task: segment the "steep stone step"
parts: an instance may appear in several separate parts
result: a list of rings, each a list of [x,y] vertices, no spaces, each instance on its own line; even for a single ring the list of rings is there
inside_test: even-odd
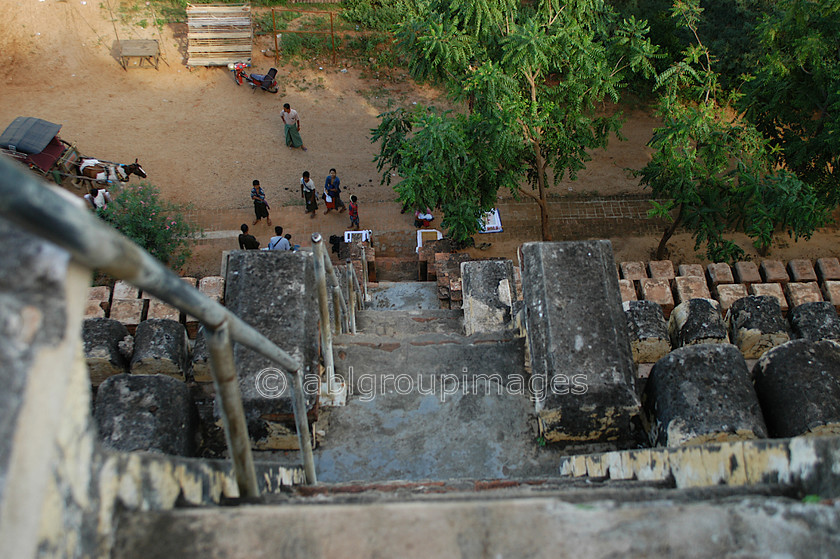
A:
[[[433,310],[385,311],[360,311],[356,313],[357,332],[384,336],[409,335],[431,333],[451,333],[464,334],[463,314],[461,310],[437,309]]]
[[[367,287],[370,299],[364,307],[369,310],[431,310],[440,308],[437,290],[437,284],[433,282],[380,282],[376,285]]]

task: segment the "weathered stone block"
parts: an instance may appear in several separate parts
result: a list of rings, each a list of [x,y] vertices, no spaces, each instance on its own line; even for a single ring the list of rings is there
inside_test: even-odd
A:
[[[762,282],[761,276],[758,267],[754,262],[748,261],[739,261],[734,264],[733,268],[735,281],[742,284],[749,285]]]
[[[758,400],[752,385],[745,360],[736,347],[728,344],[703,344],[676,349],[655,364],[645,388],[644,403],[652,444],[671,447],[691,444],[765,438],[767,433]]]
[[[710,263],[707,267],[707,273],[710,285],[714,287],[720,284],[725,284],[734,283],[732,271],[729,265],[725,263]]]
[[[107,303],[110,302],[111,296],[111,290],[109,286],[94,286],[89,289],[88,296],[88,300],[94,300]]]
[[[178,309],[156,298],[149,299],[147,315],[147,319],[164,319],[179,322],[181,313]]]
[[[111,319],[117,320],[126,326],[129,332],[133,335],[138,325],[145,319],[146,309],[146,303],[149,301],[145,299],[116,299],[115,297],[112,301],[109,315]]]
[[[193,380],[202,383],[208,383],[213,381],[212,374],[210,369],[209,354],[207,347],[203,328],[199,328],[198,332],[192,352],[192,356],[191,360],[192,368]]]
[[[837,258],[831,257],[829,258],[819,258],[816,262],[816,272],[820,282],[823,283],[829,281],[835,281],[840,280],[840,260]]]
[[[804,340],[793,340],[769,351],[759,360],[754,369],[755,388],[762,406],[770,436],[786,438],[811,433],[825,435],[840,435],[840,345],[829,341],[815,342]]]
[[[822,285],[822,291],[824,300],[832,304],[839,313],[840,311],[840,281],[827,280]]]
[[[777,283],[784,284],[791,280],[790,279],[782,262],[777,260],[763,260],[760,266],[760,272],[765,284],[766,283]]]
[[[760,284],[752,284],[749,289],[750,294],[760,296],[772,296],[778,300],[783,315],[787,314],[789,307],[785,296],[781,284],[777,283],[764,283]]]
[[[113,299],[138,299],[140,296],[140,290],[131,284],[123,280],[120,280],[115,283],[113,290]]]
[[[198,288],[200,292],[209,298],[219,303],[224,303],[224,278],[217,276],[208,276],[202,278],[198,283]]]
[[[637,281],[648,277],[646,271],[645,266],[643,262],[620,262],[621,278],[626,279],[633,281]]]
[[[712,299],[692,299],[677,306],[671,315],[669,322],[669,331],[672,347],[679,347],[696,344],[725,344],[729,342],[728,336],[718,302]]]
[[[706,275],[702,265],[698,264],[683,264],[678,267],[679,276],[692,276],[701,277],[705,279]]]
[[[675,278],[674,266],[671,260],[664,260],[662,261],[652,261],[648,262],[648,270],[650,278],[671,280]]]
[[[86,319],[103,318],[107,318],[106,308],[102,305],[108,305],[108,303],[104,303],[100,301],[94,300],[88,300],[86,303],[84,318]]]
[[[744,284],[720,284],[716,286],[717,298],[721,308],[721,312],[724,313],[731,307],[734,302],[748,295],[747,288]]]
[[[107,379],[98,389],[95,403],[94,414],[104,446],[123,452],[144,451],[183,456],[194,456],[197,423],[195,409],[186,384],[170,377],[159,375],[137,375],[121,374]]]
[[[659,305],[651,301],[632,301],[623,303],[623,307],[626,317],[632,355],[635,363],[653,363],[671,351],[671,347],[666,320]]]
[[[633,280],[621,279],[620,278],[619,283],[620,294],[622,302],[633,301],[637,300],[637,296],[635,286]]]
[[[513,269],[513,263],[509,260],[467,261],[461,264],[462,292],[465,331],[466,335],[483,332],[495,332],[506,329],[512,318],[512,303],[516,299]]]
[[[124,325],[116,320],[104,318],[93,318],[84,321],[82,334],[85,356],[92,386],[98,386],[107,378],[115,375],[127,373],[133,346],[133,339]]]
[[[787,297],[790,308],[792,309],[802,304],[822,301],[822,296],[818,284],[815,282],[800,283],[790,282],[784,286],[785,293]]]
[[[814,342],[825,340],[831,340],[840,342],[840,317],[831,303],[825,302],[812,302],[803,304],[793,308],[790,313],[790,321],[795,337]]]
[[[795,259],[788,262],[787,268],[791,281],[796,282],[817,282],[817,277],[814,268],[810,260],[804,259]]]
[[[320,341],[318,304],[316,298],[313,254],[309,252],[269,251],[235,251],[229,256],[226,281],[226,307],[250,324],[301,364],[303,373],[307,381],[305,397],[307,412],[315,407],[318,390]],[[266,370],[277,368],[276,364],[240,344],[234,344],[234,355],[249,432],[254,449],[289,448],[289,444],[297,445],[294,425],[291,388],[284,375],[279,373],[266,381]]]
[[[134,352],[130,365],[131,374],[144,374],[149,375],[160,374],[174,377],[181,380],[185,380],[189,359],[189,348],[185,328],[178,322],[171,320],[159,319],[145,320],[137,327],[134,343]]]
[[[785,343],[790,340],[787,323],[783,316],[777,299],[771,296],[761,296],[751,295],[735,301],[726,316],[726,322],[728,326],[731,340],[740,350],[746,359],[758,359],[768,350]]]
[[[642,279],[640,282],[640,289],[643,300],[654,302],[659,305],[665,317],[669,317],[674,307],[674,301],[670,286],[670,281],[666,279]]]
[[[677,304],[689,301],[690,299],[699,298],[711,299],[711,295],[709,291],[705,277],[701,276],[692,275],[690,276],[680,276],[675,278],[674,282],[677,295]]]
[[[608,241],[581,241],[561,243],[527,243],[522,246],[523,291],[526,308],[532,372],[535,378],[537,411],[546,428],[546,438],[549,442],[566,443],[611,442],[622,445],[632,444],[633,436],[632,418],[638,414],[639,402],[635,392],[634,372],[625,316],[621,305],[611,246]]]

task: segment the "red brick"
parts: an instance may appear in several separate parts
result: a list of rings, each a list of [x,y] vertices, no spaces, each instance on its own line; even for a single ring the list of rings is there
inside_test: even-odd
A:
[[[105,302],[93,299],[88,299],[86,306],[84,319],[99,318],[106,318],[105,308],[103,308],[103,305],[108,305],[107,300]]]
[[[749,288],[750,294],[757,295],[765,295],[777,298],[783,314],[787,313],[789,307],[781,283],[761,283],[759,284],[752,284]]]
[[[734,282],[732,271],[729,265],[725,263],[712,263],[707,265],[707,272],[710,285],[714,287],[720,284],[730,284]]]
[[[793,308],[804,303],[813,302],[819,302],[823,301],[819,286],[816,282],[790,282],[785,286],[785,290],[790,308]]]
[[[113,299],[110,311],[110,318],[118,321],[125,325],[129,332],[134,335],[137,325],[145,318],[145,314],[147,299]]]
[[[788,266],[787,268],[792,282],[814,282],[818,280],[812,264],[810,260],[804,259],[795,259],[788,262]]]
[[[740,261],[735,263],[733,267],[734,271],[734,278],[737,283],[748,285],[756,283],[762,283],[761,276],[758,267],[754,262],[746,261]]]
[[[219,276],[208,276],[201,279],[198,283],[198,288],[200,292],[209,298],[219,303],[223,303],[224,293],[224,285],[225,283],[223,278]]]
[[[102,302],[109,302],[111,297],[111,291],[110,287],[106,286],[96,286],[90,288],[88,294],[88,299],[97,301]]]
[[[711,297],[705,278],[696,276],[681,276],[674,279],[678,305],[679,304],[694,298],[705,298],[710,299]]]
[[[139,289],[123,280],[120,280],[115,283],[113,291],[113,299],[138,299],[140,295]]]
[[[816,269],[818,277],[821,282],[840,280],[840,261],[836,258],[821,258],[817,260]]]
[[[642,298],[659,304],[662,309],[664,315],[667,319],[674,307],[674,301],[670,286],[669,280],[665,279],[653,279],[645,278],[640,280]]]
[[[631,301],[637,300],[637,296],[634,283],[633,281],[625,279],[620,279],[619,284],[622,302]]]
[[[622,279],[627,279],[633,281],[642,279],[648,277],[643,262],[621,262],[620,266]]]
[[[661,261],[652,261],[648,262],[648,270],[650,278],[659,279],[666,279],[670,280],[675,278],[674,267],[672,261],[668,260]]]
[[[760,273],[765,283],[777,283],[786,284],[790,279],[782,262],[777,260],[763,260],[760,266]]]
[[[747,285],[739,284],[721,284],[717,286],[717,300],[719,301],[722,313],[725,313],[732,305],[735,301],[748,295]]]
[[[683,264],[678,267],[679,276],[694,276],[701,277],[705,279],[706,276],[702,265],[698,264]]]
[[[149,300],[147,315],[147,319],[166,319],[173,320],[177,322],[180,321],[180,311],[176,308],[156,298]]]
[[[824,300],[830,302],[839,313],[840,311],[840,281],[828,280],[823,282],[822,289]]]

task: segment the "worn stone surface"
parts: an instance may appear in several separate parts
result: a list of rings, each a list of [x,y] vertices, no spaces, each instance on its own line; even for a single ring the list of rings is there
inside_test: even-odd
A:
[[[648,270],[650,278],[672,280],[675,276],[673,262],[669,260],[664,260],[662,261],[652,261],[648,262]]]
[[[790,282],[784,288],[790,308],[792,309],[802,304],[822,301],[822,296],[817,282],[806,282],[804,283]]]
[[[676,348],[692,344],[729,343],[728,334],[723,319],[718,302],[712,299],[704,299],[696,298],[680,304],[674,310],[671,315],[668,326],[672,347]]]
[[[103,302],[96,300],[88,300],[86,303],[85,314],[84,319],[101,318],[106,318],[107,316],[106,310],[109,306],[108,302]]]
[[[725,263],[711,263],[707,265],[707,275],[711,286],[716,286],[720,284],[734,283],[734,280],[730,266]]]
[[[130,370],[132,374],[144,374],[148,375],[159,374],[170,376],[185,381],[189,360],[189,347],[184,326],[177,321],[162,319],[152,319],[142,322],[137,328],[134,340],[134,351],[130,364]]]
[[[750,294],[760,296],[771,296],[777,299],[783,314],[783,315],[787,315],[789,307],[788,303],[783,291],[781,283],[762,283],[760,284],[752,284],[749,289]]]
[[[129,332],[133,335],[138,325],[145,319],[147,299],[120,299],[114,298],[111,304],[109,317],[120,322],[125,325]]]
[[[82,334],[85,356],[92,386],[97,386],[107,378],[113,375],[127,373],[129,369],[129,361],[133,352],[133,340],[125,326],[117,320],[104,318],[86,319],[83,324]]]
[[[532,373],[542,386],[537,389],[537,410],[546,430],[546,440],[559,443],[596,442],[614,441],[618,444],[631,444],[634,434],[631,420],[639,411],[639,402],[635,392],[634,372],[625,316],[621,305],[611,245],[608,241],[582,241],[563,243],[526,243],[521,247],[524,292]],[[585,384],[586,390],[571,391],[575,378]]]
[[[733,266],[734,278],[737,283],[748,285],[755,283],[761,283],[762,281],[758,267],[753,261],[738,261]]]
[[[140,450],[183,456],[192,456],[195,449],[197,420],[189,390],[184,383],[170,377],[161,375],[135,375],[124,374],[111,377],[102,383],[98,389],[94,409],[94,414],[102,440],[106,447],[125,452]]]
[[[191,365],[193,380],[202,383],[209,383],[213,381],[212,375],[210,370],[209,353],[207,347],[203,328],[199,328],[195,342],[192,350]]]
[[[755,386],[766,420],[770,437],[792,437],[809,433],[840,435],[840,345],[829,341],[816,342],[805,340],[794,340],[769,351],[759,360],[753,370]]]
[[[747,286],[740,284],[732,283],[734,284],[720,284],[716,286],[717,299],[720,304],[721,312],[725,314],[735,301],[748,295]]]
[[[822,286],[822,291],[824,300],[831,303],[840,314],[840,281],[829,280],[831,281],[825,281]]]
[[[619,279],[619,286],[621,298],[622,302],[633,301],[637,300],[637,296],[635,286],[632,280],[623,279]]]
[[[690,276],[701,277],[705,279],[706,275],[703,266],[699,264],[681,264],[678,268],[678,276]]]
[[[119,280],[115,282],[113,290],[113,299],[138,299],[140,296],[140,290],[128,282],[123,280]]]
[[[677,304],[683,303],[695,298],[701,298],[710,299],[711,295],[709,291],[705,277],[701,276],[692,275],[690,276],[680,276],[674,279],[675,290],[677,295]]]
[[[795,337],[811,341],[832,340],[840,342],[840,317],[831,303],[825,302],[813,302],[800,305],[792,309],[789,317]]]
[[[111,290],[109,286],[94,286],[89,289],[88,294],[88,300],[94,300],[99,302],[110,303],[111,295]]]
[[[816,272],[820,282],[824,283],[828,281],[836,281],[840,280],[840,259],[833,257],[826,257],[817,259],[816,264]]]
[[[648,277],[644,263],[644,262],[635,262],[621,262],[620,264],[621,278],[635,281]]]
[[[730,334],[730,339],[740,350],[746,359],[758,359],[768,350],[790,340],[790,333],[777,299],[770,296],[761,296],[751,295],[735,301],[726,316],[726,321]]]
[[[793,259],[788,262],[787,268],[791,281],[796,282],[817,282],[817,276],[812,263],[807,259]]]
[[[671,347],[667,326],[661,307],[657,304],[650,301],[633,301],[622,304],[626,317],[631,349],[634,363],[654,363],[669,352]]]
[[[665,317],[669,317],[674,307],[674,301],[670,286],[670,281],[667,279],[642,279],[640,282],[640,289],[643,299],[649,301],[653,302],[659,305]]]
[[[224,303],[224,278],[220,276],[207,276],[200,279],[198,283],[198,288],[200,292],[209,298],[219,303]]]
[[[762,260],[760,267],[760,272],[764,283],[779,283],[784,284],[791,280],[790,279],[783,263],[777,260]]]
[[[179,322],[181,313],[178,309],[156,298],[149,299],[147,314],[147,319],[165,319]]]
[[[315,288],[314,262],[312,253],[301,251],[235,251],[229,255],[226,282],[225,305],[235,314],[253,326],[301,364],[304,376],[312,381],[306,384],[307,411],[315,407],[319,376],[319,314]],[[287,378],[279,373],[271,379],[278,379],[276,384],[266,385],[266,369],[277,368],[276,364],[239,344],[234,344],[234,355],[249,431],[254,448],[269,449],[286,444],[289,432],[294,433],[291,386],[278,384]]]
[[[647,382],[643,399],[652,443],[659,446],[674,446],[767,437],[767,432],[759,405],[744,358],[735,346],[727,344],[701,344],[676,349],[655,364]]]
[[[375,310],[368,310],[356,311],[356,318],[357,332],[392,337],[420,334],[449,333],[464,334],[464,316],[463,311],[457,310],[432,309],[422,310],[412,309],[414,310],[390,310],[386,312]]]

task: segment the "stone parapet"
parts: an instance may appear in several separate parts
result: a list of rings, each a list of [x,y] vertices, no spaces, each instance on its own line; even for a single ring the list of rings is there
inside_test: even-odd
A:
[[[830,302],[811,302],[802,304],[792,309],[789,317],[795,337],[815,342],[823,340],[829,340],[840,342],[840,317]]]
[[[129,369],[129,363],[133,350],[133,339],[124,325],[116,320],[104,318],[85,319],[83,325],[82,334],[85,358],[92,386],[96,387],[109,377],[114,375],[127,373]]]
[[[465,261],[461,265],[461,276],[463,300],[463,314],[466,335],[505,330],[512,320],[512,305],[516,297],[512,262],[508,260]]]
[[[632,354],[635,363],[654,363],[672,351],[666,322],[662,310],[659,305],[650,301],[630,301],[622,304],[627,320],[627,324]]]
[[[189,346],[185,327],[177,321],[164,319],[153,319],[144,321],[137,327],[134,342],[134,350],[130,365],[131,374],[142,374],[151,375],[158,374],[170,376],[179,380],[185,381],[189,363]]]
[[[790,340],[789,330],[777,299],[771,296],[761,296],[751,295],[735,301],[725,317],[730,333],[730,339],[739,349],[746,359],[759,359],[765,352]]]

